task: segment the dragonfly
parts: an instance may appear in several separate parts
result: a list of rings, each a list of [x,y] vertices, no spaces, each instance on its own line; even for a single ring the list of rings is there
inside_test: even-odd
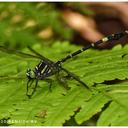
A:
[[[63,71],[67,74],[67,76],[71,77],[72,78],[81,84],[85,86],[85,88],[89,89],[90,91],[90,88],[75,74],[62,67],[63,62],[64,63],[75,56],[76,56],[81,53],[87,50],[87,49],[94,48],[103,43],[110,41],[114,41],[118,40],[123,37],[127,35],[128,35],[128,30],[125,30],[125,31],[109,35],[101,39],[94,43],[91,43],[91,44],[76,51],[70,54],[56,62],[54,62],[51,60],[45,57],[30,47],[27,48],[34,54],[22,53],[24,52],[22,52],[10,49],[8,49],[2,46],[0,46],[0,50],[5,52],[17,54],[20,56],[22,56],[36,58],[40,59],[40,62],[36,65],[34,69],[32,69],[28,68],[26,72],[26,76],[28,79],[27,84],[26,95],[30,98],[32,97],[36,90],[39,80],[43,80],[48,82],[50,84],[49,88],[51,89],[51,80],[50,81],[49,77],[55,75],[59,78],[60,82],[62,80],[59,77],[60,72]],[[34,87],[32,92],[30,93],[29,94],[29,89],[33,84],[34,82]]]

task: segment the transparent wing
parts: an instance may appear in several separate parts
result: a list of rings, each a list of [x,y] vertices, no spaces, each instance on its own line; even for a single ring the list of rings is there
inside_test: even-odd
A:
[[[4,46],[0,46],[0,51],[11,54],[15,54],[22,57],[29,58],[35,58],[42,59],[40,57],[33,55],[27,53],[21,52],[17,50],[5,48]]]
[[[35,54],[33,55],[34,54],[30,54],[18,51],[18,50],[13,49],[9,49],[3,46],[0,46],[0,51],[5,52],[11,54],[15,54],[22,57],[29,58],[33,58],[40,59],[46,61],[49,65],[49,63],[53,63],[53,62],[42,55],[36,52],[36,51],[29,47],[27,48],[33,53]]]
[[[45,62],[53,63],[54,63],[54,62],[40,54],[30,47],[28,45],[28,49],[37,56],[41,59],[47,61]]]

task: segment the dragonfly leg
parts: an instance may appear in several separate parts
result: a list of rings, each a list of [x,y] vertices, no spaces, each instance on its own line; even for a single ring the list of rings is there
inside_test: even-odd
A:
[[[88,89],[90,90],[90,89],[84,82],[80,80],[80,78],[73,73],[69,71],[64,68],[61,69],[68,74],[68,76],[74,79],[79,82],[79,83],[83,85]]]
[[[36,79],[36,81],[35,85],[31,94],[28,94],[28,88],[31,87],[32,84],[34,80],[34,78],[30,84],[29,86],[27,83],[27,91],[26,96],[27,94],[28,98],[31,98],[35,92],[38,84],[38,79]],[[29,81],[28,82],[29,84]]]
[[[29,79],[27,83],[27,88],[26,95],[29,96],[29,89],[34,81],[34,79]]]
[[[52,84],[52,79],[47,79],[49,78],[45,79],[45,80],[49,85],[49,91],[52,92],[52,88],[51,90]]]
[[[38,84],[38,80],[37,78],[35,85],[35,86],[32,92],[31,97],[35,92]]]
[[[68,87],[67,80],[66,78],[60,75],[60,73],[57,73],[56,75],[57,81],[61,84],[59,85],[63,85],[63,87],[67,90],[71,89]]]

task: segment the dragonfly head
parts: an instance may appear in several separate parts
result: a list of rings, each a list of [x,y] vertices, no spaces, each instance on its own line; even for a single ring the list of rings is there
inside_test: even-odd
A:
[[[34,79],[35,77],[35,72],[32,70],[28,68],[26,72],[26,77],[27,75],[28,79]]]

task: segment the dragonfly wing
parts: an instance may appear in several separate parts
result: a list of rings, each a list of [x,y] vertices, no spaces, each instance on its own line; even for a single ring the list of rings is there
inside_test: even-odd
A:
[[[43,60],[45,60],[45,61],[50,63],[54,63],[54,62],[40,54],[30,47],[28,45],[28,49],[37,56]]]
[[[38,56],[32,55],[27,53],[21,52],[17,50],[5,48],[4,46],[0,46],[0,51],[11,54],[14,54],[22,57],[29,58],[33,58],[42,59]]]
[[[30,54],[18,51],[19,50],[5,48],[4,46],[0,46],[0,51],[11,54],[14,54],[22,57],[29,58],[34,58],[43,60],[49,62],[47,63],[52,63],[50,62],[54,63],[53,62],[42,55],[41,55],[31,48],[29,46],[29,50],[31,50],[35,55]]]

